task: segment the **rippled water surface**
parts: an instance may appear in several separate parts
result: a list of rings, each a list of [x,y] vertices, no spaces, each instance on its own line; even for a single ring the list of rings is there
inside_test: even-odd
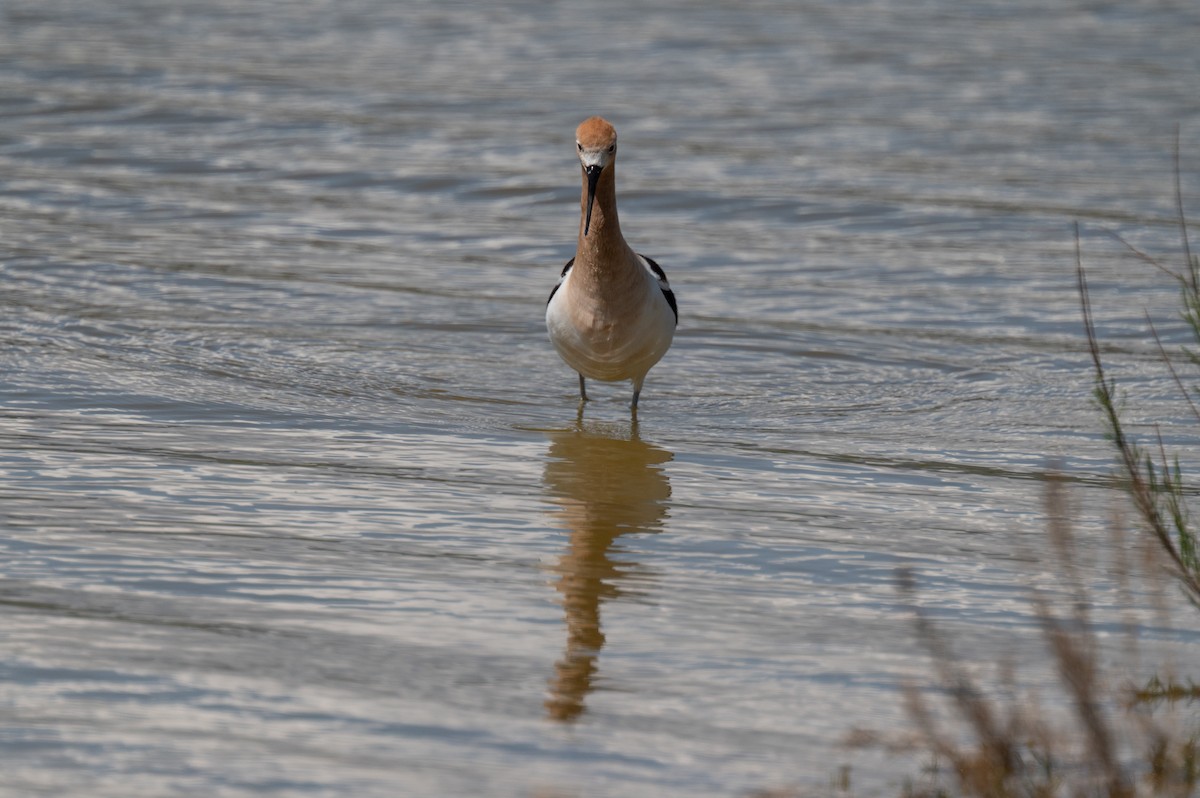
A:
[[[1093,406],[1073,283],[1076,220],[1108,355],[1138,422],[1160,421],[1170,441],[1190,429],[1146,337],[1145,308],[1169,342],[1181,341],[1174,286],[1107,234],[1115,231],[1152,255],[1177,259],[1172,151],[1180,124],[1184,196],[1200,204],[1200,9],[1192,2],[758,2],[698,3],[188,2],[10,0],[0,7],[0,787],[4,795],[647,795],[730,796],[765,787],[824,784],[845,763],[859,786],[892,794],[915,762],[839,745],[850,728],[903,729],[900,683],[930,678],[893,583],[899,565],[917,572],[927,606],[953,628],[965,657],[983,663],[1013,656],[1039,674],[1038,628],[1024,596],[1044,534],[1042,491],[1052,461],[1066,471],[1094,570],[1098,622],[1116,623],[1117,594],[1107,578],[1110,456]],[[604,113],[621,131],[619,194],[625,236],[666,268],[681,303],[675,347],[649,377],[634,425],[625,386],[596,385],[581,417],[574,378],[545,340],[544,300],[575,244],[579,191],[572,130],[591,113]],[[1143,638],[1194,663],[1200,637],[1148,626]]]

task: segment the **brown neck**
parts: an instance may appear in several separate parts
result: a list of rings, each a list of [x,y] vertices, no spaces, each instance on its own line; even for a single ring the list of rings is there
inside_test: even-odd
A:
[[[584,223],[587,213],[587,179],[584,175],[581,196],[581,214],[576,256],[587,259],[610,257],[627,249],[620,230],[616,202],[615,179],[615,162],[602,171],[597,183],[588,232],[584,236]]]
[[[583,177],[583,190],[580,197],[580,237],[575,248],[575,265],[583,267],[579,271],[590,272],[600,269],[600,264],[604,264],[612,279],[612,269],[618,264],[629,264],[625,268],[631,270],[637,263],[637,258],[620,232],[620,223],[617,219],[617,163],[610,163],[600,175],[600,180],[596,182],[596,193],[592,205],[592,222],[588,227],[588,235],[583,235],[583,223],[588,211],[588,176]]]

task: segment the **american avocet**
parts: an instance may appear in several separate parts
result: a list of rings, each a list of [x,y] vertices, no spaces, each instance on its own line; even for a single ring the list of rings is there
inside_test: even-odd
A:
[[[546,320],[550,338],[562,359],[579,374],[580,401],[587,401],[585,377],[605,381],[631,381],[633,388],[632,408],[636,410],[643,382],[650,369],[662,358],[672,341],[678,317],[676,301],[663,270],[652,260],[633,251],[622,236],[618,222],[615,187],[616,131],[610,123],[599,117],[591,117],[579,125],[576,132],[577,150],[583,172],[580,229],[575,257],[568,261],[547,302]]]

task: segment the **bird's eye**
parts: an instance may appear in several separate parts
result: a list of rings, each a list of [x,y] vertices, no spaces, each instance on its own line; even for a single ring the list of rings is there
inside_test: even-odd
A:
[[[577,142],[577,149],[579,152],[583,152],[583,148],[582,144]]]
[[[615,151],[615,143],[614,145],[610,145],[610,146],[607,151],[610,153],[614,153]]]

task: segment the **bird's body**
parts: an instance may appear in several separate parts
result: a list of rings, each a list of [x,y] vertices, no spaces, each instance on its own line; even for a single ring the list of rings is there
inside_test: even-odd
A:
[[[580,230],[575,257],[568,262],[548,301],[546,317],[550,339],[563,360],[579,374],[581,399],[586,401],[585,378],[607,381],[632,381],[634,391],[632,405],[635,409],[646,374],[664,356],[672,341],[677,321],[676,301],[664,274],[655,262],[634,252],[622,237],[617,216],[615,186],[616,132],[607,121],[593,116],[577,128],[577,146],[584,174]]]

